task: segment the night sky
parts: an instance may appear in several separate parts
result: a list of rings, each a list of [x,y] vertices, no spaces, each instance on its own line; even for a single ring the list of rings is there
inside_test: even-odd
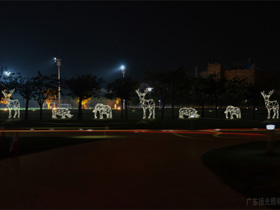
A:
[[[0,2],[0,66],[7,66],[10,71],[18,72],[26,76],[33,76],[39,70],[45,74],[57,73],[57,69],[52,57],[62,57],[62,76],[70,77],[77,74],[90,73],[109,81],[122,77],[119,66],[123,64],[127,67],[126,75],[138,79],[142,79],[145,70],[175,69],[182,66],[192,75],[196,66],[201,71],[206,69],[208,63],[218,61],[227,65],[237,62],[246,63],[250,57],[262,70],[280,70],[279,60],[280,18],[280,2],[161,2],[88,2]]]

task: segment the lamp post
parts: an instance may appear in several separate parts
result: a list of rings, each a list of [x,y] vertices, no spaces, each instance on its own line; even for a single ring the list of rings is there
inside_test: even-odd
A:
[[[153,88],[152,87],[148,87],[147,89],[149,93],[149,97],[151,97],[151,92]]]
[[[275,132],[275,125],[273,124],[268,124],[266,125],[267,135],[267,149],[266,154],[271,154],[273,153],[273,149],[272,142],[274,138]]]
[[[9,77],[11,74],[11,72],[9,71],[4,71],[3,74],[4,72],[5,76]]]
[[[60,83],[60,72],[61,60],[63,59],[60,59],[54,58],[54,60],[56,63],[58,67],[58,107],[60,107],[61,94]]]
[[[123,80],[125,77],[125,69],[126,69],[124,65],[121,65],[120,69],[121,69],[123,76]]]

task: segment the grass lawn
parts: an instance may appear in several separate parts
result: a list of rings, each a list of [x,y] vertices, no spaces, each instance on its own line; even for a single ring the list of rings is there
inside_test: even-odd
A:
[[[83,110],[83,120],[77,120],[77,114],[78,110],[75,109],[70,111],[75,116],[70,119],[51,119],[51,110],[43,110],[43,120],[39,120],[39,110],[33,111],[29,111],[29,120],[24,120],[24,111],[21,111],[21,119],[7,119],[8,113],[2,111],[0,122],[5,129],[31,129],[29,128],[41,129],[56,128],[65,129],[69,128],[76,129],[83,127],[98,129],[103,129],[107,126],[110,129],[197,129],[220,128],[265,128],[265,124],[271,122],[276,123],[280,120],[272,120],[270,121],[266,120],[266,114],[265,110],[260,110],[257,112],[256,119],[253,119],[251,111],[243,110],[242,115],[242,119],[226,120],[223,111],[225,110],[219,110],[218,119],[212,109],[206,109],[204,118],[194,119],[178,119],[178,110],[175,110],[175,119],[172,120],[171,109],[166,109],[164,119],[161,119],[161,110],[157,109],[156,112],[156,119],[142,119],[142,109],[128,109],[128,119],[121,119],[121,112],[117,110],[113,110],[113,119],[107,119],[101,120],[93,118],[92,110]]]
[[[280,141],[274,141],[273,143],[275,155],[266,155],[265,153],[267,146],[267,142],[258,142],[239,145],[224,148],[216,149],[206,153],[201,157],[204,164],[213,172],[223,180],[223,181],[234,189],[248,196],[248,198],[280,198],[280,169],[279,171],[280,163]],[[277,205],[269,207],[273,208],[280,207]]]
[[[10,137],[0,138],[0,159],[1,159],[18,156],[47,150],[56,148],[69,146],[77,144],[85,143],[99,140],[104,139],[102,136],[98,137],[97,135],[97,138],[72,138],[54,137],[48,138],[50,137],[20,137],[18,141],[18,148],[19,148],[18,152],[14,153],[10,153],[9,150],[12,142],[12,138]]]

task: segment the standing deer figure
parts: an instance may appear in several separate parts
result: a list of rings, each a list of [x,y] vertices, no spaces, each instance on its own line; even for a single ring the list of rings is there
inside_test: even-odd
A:
[[[12,110],[16,111],[15,112],[14,116],[13,117],[14,118],[20,118],[20,104],[18,100],[19,99],[11,100],[10,98],[14,92],[16,90],[14,89],[9,93],[6,92],[7,90],[2,91],[3,95],[4,95],[5,99],[8,103],[7,106],[9,113],[8,119],[12,117]]]
[[[262,91],[261,94],[263,96],[268,113],[268,115],[267,119],[270,119],[270,114],[272,109],[273,110],[273,114],[272,119],[274,119],[276,115],[276,119],[279,119],[279,105],[277,101],[276,100],[270,101],[269,100],[270,96],[273,94],[274,90],[270,90],[272,91],[269,91],[268,95],[265,94],[265,91]]]
[[[140,100],[140,103],[143,110],[143,119],[146,119],[146,110],[149,109],[149,114],[148,119],[152,118],[151,117],[151,115],[154,120],[155,118],[155,101],[154,103],[153,99],[145,99],[145,95],[149,92],[147,88],[144,91],[144,93],[140,92],[139,88],[138,90],[137,88],[136,93],[137,93]]]

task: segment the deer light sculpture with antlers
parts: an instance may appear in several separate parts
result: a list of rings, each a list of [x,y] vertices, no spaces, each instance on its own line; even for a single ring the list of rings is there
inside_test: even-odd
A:
[[[268,94],[265,94],[265,91],[262,91],[261,94],[263,96],[268,113],[267,119],[270,119],[270,114],[272,109],[273,110],[273,114],[272,118],[273,120],[276,116],[276,119],[279,119],[279,105],[277,101],[276,100],[270,101],[269,100],[270,96],[273,94],[274,90],[270,90]]]
[[[18,100],[19,99],[11,100],[10,98],[14,92],[16,90],[14,89],[9,93],[7,93],[7,90],[2,91],[3,95],[4,95],[5,99],[8,103],[7,102],[7,106],[9,113],[8,119],[12,117],[12,111],[13,109],[15,113],[13,117],[13,118],[20,118],[20,104]]]
[[[147,87],[144,91],[144,93],[140,92],[139,88],[138,90],[137,88],[136,92],[138,95],[142,109],[143,109],[143,119],[146,119],[146,112],[147,108],[149,110],[149,114],[148,118],[149,120],[152,116],[152,118],[155,119],[155,101],[154,103],[153,99],[145,99],[145,95],[149,92],[148,89]]]

